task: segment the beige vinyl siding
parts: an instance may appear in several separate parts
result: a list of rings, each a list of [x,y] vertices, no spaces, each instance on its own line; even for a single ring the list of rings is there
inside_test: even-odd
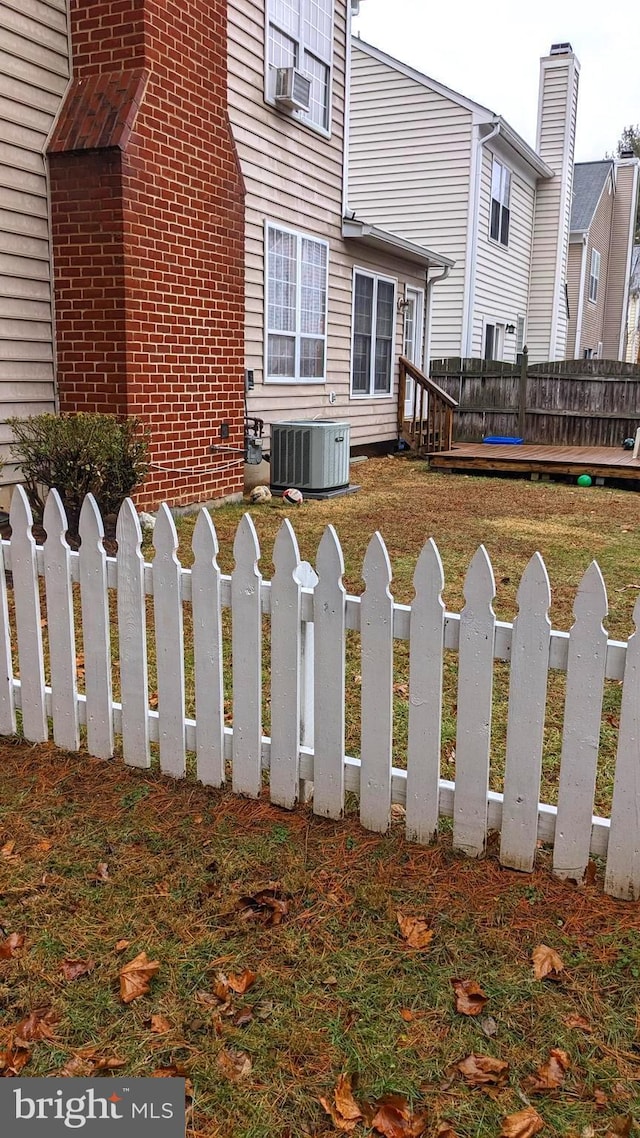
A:
[[[624,316],[627,302],[635,215],[638,187],[638,160],[616,164],[616,189],[613,207],[608,273],[606,280],[606,300],[603,333],[603,351],[606,359],[625,359]]]
[[[527,314],[532,244],[535,189],[511,166],[509,241],[506,247],[490,239],[491,182],[494,153],[488,148],[482,150],[482,164],[479,201],[478,233],[472,355],[481,356],[483,352],[483,329],[485,321],[517,325],[517,318]],[[510,334],[505,336],[503,359],[515,362],[516,335]],[[510,162],[500,153],[496,153],[497,160],[508,167]]]
[[[583,251],[583,242],[581,241],[571,242],[569,246],[567,275],[570,316],[568,326],[566,352],[566,359],[576,358],[576,335],[582,265]]]
[[[229,0],[229,102],[230,116],[246,187],[246,303],[245,336],[246,367],[254,372],[254,390],[248,396],[249,413],[263,418],[267,427],[271,422],[294,417],[347,418],[351,423],[352,445],[396,436],[396,387],[392,397],[350,399],[350,375],[353,265],[358,265],[406,282],[424,285],[424,275],[395,260],[365,252],[366,248],[342,239],[343,164],[346,46],[346,0],[336,0],[334,15],[334,52],[332,82],[332,129],[329,139],[264,102],[264,31],[266,0]],[[325,383],[264,383],[264,284],[266,220],[329,242],[327,373]],[[398,331],[395,356],[399,354],[401,339]],[[335,392],[336,402],[329,404],[329,392]]]
[[[430,351],[434,357],[460,354],[463,318],[465,266],[467,245],[473,112],[367,53],[354,43],[352,54],[349,162],[349,203],[356,215],[454,259],[456,263],[448,279],[434,287]]]
[[[631,294],[629,301],[627,319],[627,328],[626,351],[625,356],[626,362],[636,363],[640,363],[640,294]]]
[[[0,5],[0,443],[0,458],[10,459],[11,432],[5,421],[10,417],[34,414],[55,409],[51,255],[45,145],[70,77],[66,0],[1,0]],[[9,461],[3,471],[3,482],[13,482],[17,470]]]
[[[600,198],[591,223],[588,236],[583,302],[582,326],[580,335],[579,356],[583,355],[585,349],[591,349],[595,356],[600,342],[604,343],[604,321],[605,313],[613,204],[613,194],[611,190],[611,183],[608,179]],[[594,249],[600,253],[600,267],[597,299],[595,303],[589,299],[589,282],[592,252]],[[606,359],[607,354],[603,346],[603,354]]]
[[[534,223],[528,332],[528,345],[532,362],[564,358],[566,351],[567,320],[564,287],[567,269],[574,147],[578,88],[576,66],[572,56],[543,61],[540,120],[543,125],[536,149],[543,160],[556,174],[551,180],[540,180],[537,190]]]

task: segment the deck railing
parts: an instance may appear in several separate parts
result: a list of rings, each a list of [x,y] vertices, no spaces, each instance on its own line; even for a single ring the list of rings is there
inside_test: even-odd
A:
[[[414,364],[402,355],[399,361],[398,415],[398,434],[416,453],[427,455],[451,449],[453,430],[453,412],[458,405],[456,400],[431,380]],[[413,389],[410,415],[406,414],[406,394],[408,377],[413,381]]]

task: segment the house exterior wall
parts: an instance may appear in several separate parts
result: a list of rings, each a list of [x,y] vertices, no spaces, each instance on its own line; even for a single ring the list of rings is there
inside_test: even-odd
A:
[[[556,175],[550,180],[541,180],[537,187],[532,258],[527,341],[532,362],[565,358],[568,323],[564,287],[567,277],[567,269],[577,106],[579,65],[575,55],[569,54],[542,58],[536,151]]]
[[[581,316],[582,308],[580,304],[581,281],[583,260],[585,253],[584,241],[580,239],[571,242],[569,246],[567,276],[569,303],[569,318],[567,335],[566,358],[580,358],[579,346],[576,345],[576,335],[578,320]],[[582,297],[584,301],[584,288]]]
[[[431,332],[431,353],[433,357],[462,354],[465,283],[470,226],[469,209],[473,127],[472,111],[396,69],[354,41],[352,53],[349,158],[349,204],[357,215],[456,260],[448,278],[434,287]]]
[[[640,292],[630,296],[628,310],[627,323],[626,362],[635,363],[640,363]]]
[[[6,0],[0,4],[0,37],[3,49],[0,76],[0,456],[6,463],[0,479],[6,484],[16,481],[16,467],[11,462],[11,433],[6,418],[54,411],[55,405],[50,231],[45,145],[66,89],[69,75],[69,52],[66,0]],[[0,492],[0,501],[6,505],[8,491]]]
[[[640,159],[632,158],[617,161],[615,167],[616,187],[611,228],[611,244],[608,274],[606,284],[606,302],[603,337],[605,358],[625,359],[626,313],[638,190]]]
[[[484,328],[486,322],[517,326],[518,317],[527,317],[535,200],[535,183],[519,170],[512,153],[505,147],[500,149],[494,144],[483,148],[478,211],[478,237],[475,264],[475,281],[472,356],[482,357],[484,349]],[[509,240],[507,248],[490,238],[491,182],[494,156],[510,170],[511,176]],[[516,336],[508,333],[504,339],[503,360],[516,362]]]
[[[397,279],[399,293],[407,283],[424,287],[424,272],[396,259],[342,238],[347,52],[349,20],[347,0],[335,0],[334,18],[331,115],[331,134],[322,134],[264,101],[266,0],[229,0],[228,96],[230,117],[246,187],[246,272],[245,365],[254,375],[254,390],[248,394],[249,413],[264,419],[268,439],[270,423],[284,419],[317,417],[347,419],[351,424],[351,444],[356,445],[395,438],[397,431],[396,411],[397,373],[391,396],[350,397],[353,264]],[[265,224],[269,221],[328,242],[328,328],[325,382],[265,382]],[[402,316],[396,315],[395,360],[401,350]],[[329,393],[335,393],[335,402],[329,403]]]
[[[583,287],[581,327],[579,331],[579,341],[575,346],[576,359],[582,357],[586,349],[594,355],[599,354],[598,345],[603,344],[601,358],[610,358],[604,346],[604,328],[607,293],[607,281],[610,262],[610,246],[614,197],[611,183],[609,179],[604,188],[594,214],[589,230],[586,251],[585,277]],[[589,299],[589,282],[592,250],[599,251],[601,259],[597,299],[595,303]]]
[[[104,0],[70,0],[74,81],[50,146],[60,405],[63,410],[110,410],[139,416],[151,432],[151,472],[136,501],[149,509],[162,500],[178,505],[224,497],[242,490],[242,457],[228,452],[211,455],[209,447],[220,440],[221,423],[228,423],[227,447],[243,447],[244,358],[243,347],[244,292],[243,185],[226,113],[226,0],[185,0],[169,9],[161,0],[138,0],[129,6]],[[126,86],[135,71],[135,95],[124,108],[120,134],[89,142],[107,82]],[[86,105],[82,91],[95,90],[95,104]]]

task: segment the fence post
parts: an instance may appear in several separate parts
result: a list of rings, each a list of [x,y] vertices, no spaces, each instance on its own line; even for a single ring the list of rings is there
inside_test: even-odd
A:
[[[314,621],[303,621],[301,627],[300,660],[301,675],[300,682],[301,706],[300,738],[302,747],[313,749],[314,742]],[[295,574],[296,579],[302,588],[315,588],[319,581],[318,577],[310,563],[305,561],[300,563]],[[299,786],[299,801],[306,804],[313,795],[313,781],[301,779]]]
[[[527,386],[528,364],[528,350],[525,345],[522,351],[522,355],[520,369],[518,399],[518,436],[525,439],[526,418]]]

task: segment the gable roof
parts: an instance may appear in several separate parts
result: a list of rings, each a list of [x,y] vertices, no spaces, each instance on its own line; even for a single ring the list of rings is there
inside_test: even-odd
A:
[[[573,196],[570,226],[571,232],[584,232],[588,230],[591,224],[608,178],[611,174],[614,166],[613,159],[586,163],[578,163],[574,165]]]

